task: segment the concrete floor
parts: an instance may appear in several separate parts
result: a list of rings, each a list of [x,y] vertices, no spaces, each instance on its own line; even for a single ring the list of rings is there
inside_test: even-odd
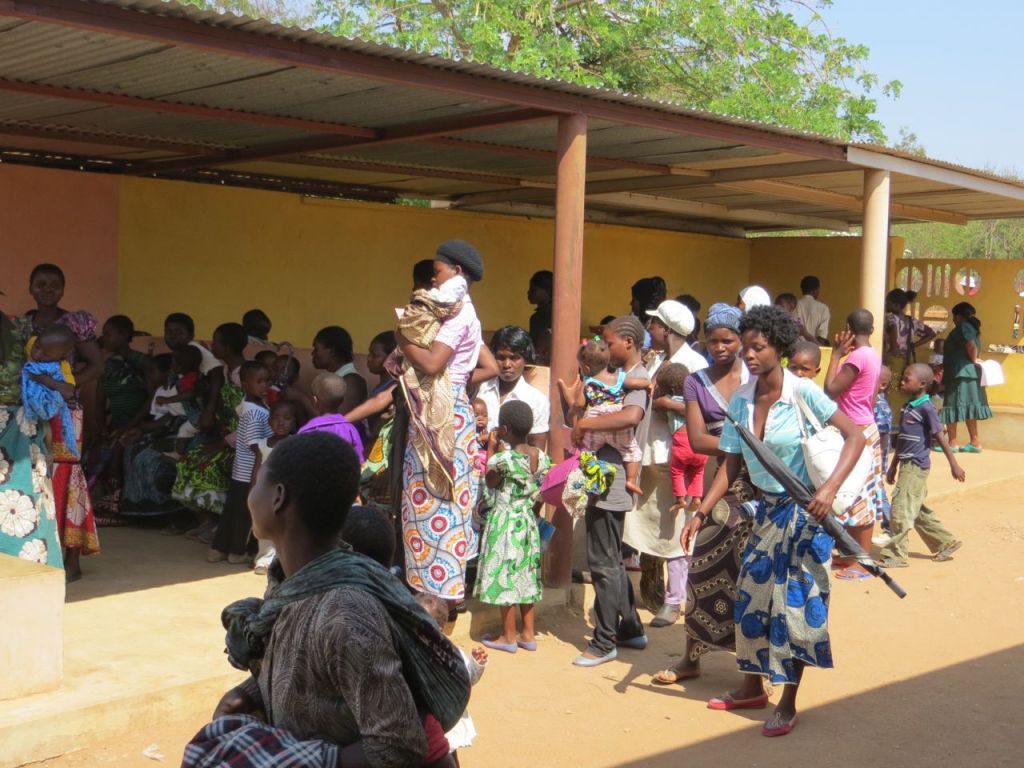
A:
[[[65,620],[65,682],[59,691],[0,703],[0,766],[14,766],[99,745],[125,735],[184,719],[213,706],[223,692],[241,678],[220,652],[224,644],[219,612],[229,601],[262,593],[263,581],[241,567],[205,563],[203,546],[175,537],[165,537],[150,529],[124,528],[101,531],[102,554],[84,560],[85,579],[69,586]],[[1024,476],[1022,454],[988,451],[961,457],[969,479],[965,486],[957,485],[937,462],[930,485],[932,502]],[[464,617],[457,625],[456,640],[479,636],[482,629],[493,624],[494,614],[477,610],[468,622]],[[549,609],[566,604],[565,592],[550,591],[546,601]],[[579,622],[566,611],[564,618],[575,626]]]

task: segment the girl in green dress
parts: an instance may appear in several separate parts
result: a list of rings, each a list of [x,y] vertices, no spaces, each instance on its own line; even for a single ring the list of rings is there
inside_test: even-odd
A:
[[[496,500],[486,519],[480,556],[475,596],[483,602],[501,607],[503,632],[499,637],[484,636],[483,644],[489,648],[514,653],[520,648],[529,651],[536,650],[533,606],[542,598],[541,571],[541,541],[536,516],[539,506],[539,488],[552,463],[544,452],[528,443],[528,437],[533,425],[532,409],[523,401],[508,401],[500,408],[497,429],[492,432],[489,440],[486,482],[488,487],[496,490]],[[522,614],[523,630],[517,634],[516,605]]]

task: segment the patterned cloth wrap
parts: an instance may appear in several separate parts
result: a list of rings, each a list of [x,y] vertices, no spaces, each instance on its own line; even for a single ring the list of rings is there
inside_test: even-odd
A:
[[[409,407],[411,421],[415,428],[413,432],[413,447],[419,457],[421,465],[427,469],[425,481],[430,492],[437,498],[452,499],[454,494],[453,463],[455,436],[453,420],[454,402],[450,378],[447,366],[438,374],[431,376],[419,373],[395,350],[385,363],[385,368],[399,383]],[[397,323],[396,331],[418,347],[429,350],[444,321],[456,316],[462,310],[463,302],[449,304],[437,302],[428,291],[420,289],[414,292],[411,300]]]
[[[77,445],[77,439],[70,409],[64,398],[59,392],[33,380],[32,375],[47,375],[59,382],[64,382],[65,378],[60,362],[27,362],[22,369],[22,400],[26,418],[33,421],[48,421],[55,417],[59,417],[63,443],[76,460],[80,455]]]
[[[253,716],[233,714],[220,717],[203,727],[186,746],[181,768],[276,768],[280,766],[302,766],[306,768],[336,768],[339,764],[340,746],[321,740],[300,740],[289,731],[271,726]]]
[[[592,497],[600,497],[607,493],[614,481],[617,470],[616,467],[598,458],[596,454],[584,451],[579,454],[579,465],[568,474],[562,494],[562,504],[573,518],[582,517]]]

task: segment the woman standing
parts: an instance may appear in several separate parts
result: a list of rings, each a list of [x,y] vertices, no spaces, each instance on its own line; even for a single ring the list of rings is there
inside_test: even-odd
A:
[[[411,419],[404,461],[404,479],[402,495],[402,518],[406,557],[406,574],[409,585],[415,589],[453,601],[463,600],[465,593],[465,564],[477,553],[477,540],[471,524],[478,488],[473,482],[472,459],[476,437],[475,422],[465,388],[477,364],[482,346],[481,325],[468,292],[457,314],[444,322],[429,349],[420,348],[398,333],[396,340],[405,361],[421,375],[434,376],[447,368],[454,402],[454,455],[439,458],[453,468],[452,486],[448,489],[434,488],[428,480],[429,468],[424,465],[416,448],[417,443],[437,444],[436,436],[416,433],[431,428],[417,419]],[[483,278],[483,261],[476,249],[466,242],[454,240],[439,245],[434,262],[434,286],[438,287],[460,274],[471,284]]]
[[[348,331],[340,326],[329,326],[320,330],[313,339],[312,360],[315,369],[332,372],[346,380],[346,392],[345,401],[340,411],[343,416],[367,399],[368,390],[366,380],[358,373],[354,364],[353,341]],[[368,436],[363,434],[364,439]]]
[[[874,418],[874,407],[882,365],[881,355],[870,346],[870,337],[874,330],[872,314],[867,309],[856,309],[847,318],[847,328],[837,336],[825,378],[825,391],[836,403],[840,411],[862,430],[867,444],[872,452],[872,467],[864,490],[847,511],[838,518],[865,551],[870,551],[874,521],[882,517],[885,502],[881,442],[881,437]],[[836,576],[840,580],[855,581],[868,578],[869,574],[854,560],[845,558],[836,562],[844,567]]]
[[[947,429],[950,446],[954,452],[979,453],[983,450],[979,440],[977,421],[991,418],[992,414],[985,391],[980,385],[981,373],[978,357],[981,321],[976,317],[975,307],[966,301],[953,306],[952,314],[955,327],[946,339],[943,358],[945,395],[940,416]],[[969,438],[969,444],[957,447],[957,423],[966,422]]]
[[[653,401],[648,419],[640,484],[644,492],[636,508],[625,516],[624,542],[641,553],[667,560],[667,580],[664,601],[650,625],[655,628],[669,626],[678,620],[685,595],[687,575],[687,561],[679,543],[680,534],[686,522],[686,514],[677,508],[672,486],[669,462],[672,437],[667,415],[671,411],[685,418],[685,405],[664,395]],[[646,367],[652,380],[663,363],[677,363],[684,365],[691,374],[707,366],[707,361],[687,344],[686,338],[694,330],[695,320],[690,310],[677,301],[663,301],[657,308],[646,312],[650,320],[648,331],[654,356]]]
[[[24,350],[31,330],[27,320],[9,317],[0,311],[0,553],[61,569],[63,562],[55,514],[52,484],[47,472],[43,425],[27,421],[21,407],[21,373],[25,359]]]
[[[728,419],[718,446],[726,455],[725,472],[718,473],[693,522],[684,531],[683,544],[685,548],[746,463],[752,482],[762,493],[739,576],[735,611],[737,664],[745,679],[740,689],[710,700],[708,708],[722,710],[765,708],[769,704],[761,678],[786,687],[774,713],[761,730],[764,736],[783,736],[796,726],[796,696],[805,666],[833,667],[828,629],[829,569],[833,541],[818,522],[831,512],[835,494],[855,464],[864,444],[863,434],[810,379],[799,379],[782,367],[782,359],[790,353],[798,334],[792,318],[781,308],[770,306],[751,309],[740,322],[744,361],[754,377],[734,394],[727,416],[749,427],[803,482],[810,484],[801,448],[800,398],[820,422],[837,427],[846,441],[833,474],[820,486],[806,511],[787,496],[784,489],[750,451]]]
[[[714,650],[735,651],[734,610],[737,577],[750,529],[749,511],[742,507],[753,498],[753,490],[745,473],[741,473],[701,527],[688,567],[685,622],[686,651],[675,667],[658,673],[653,679],[654,684],[668,685],[700,676],[700,657]],[[708,368],[689,377],[684,388],[687,432],[692,450],[713,457],[720,471],[724,471],[719,442],[729,403],[737,389],[749,380],[749,371],[739,355],[741,344],[739,331],[740,309],[724,303],[716,303],[710,308],[705,326],[705,347],[712,361]],[[714,477],[710,470],[705,477]]]
[[[69,583],[81,579],[80,555],[100,552],[93,507],[81,461],[83,442],[84,414],[81,400],[77,395],[69,404],[78,446],[65,446],[55,441],[53,451],[54,466],[52,479],[58,532],[65,552],[65,569]],[[26,314],[33,336],[54,325],[66,325],[76,336],[74,372],[77,390],[87,385],[86,392],[92,392],[93,383],[103,375],[104,365],[97,338],[97,320],[85,310],[71,312],[59,306],[65,290],[65,275],[57,265],[44,263],[36,266],[31,272],[29,290],[38,307]]]
[[[916,352],[917,348],[931,341],[936,335],[933,329],[921,321],[907,314],[907,307],[916,296],[916,292],[910,292],[897,288],[892,290],[886,295],[885,304],[886,311],[883,341],[883,359],[892,372],[894,381],[898,383],[901,379],[903,370],[910,364],[916,361]]]
[[[506,326],[496,331],[492,339],[490,349],[498,366],[498,376],[481,384],[476,396],[487,405],[488,431],[492,431],[498,427],[498,413],[502,404],[509,401],[520,400],[529,406],[533,415],[533,424],[528,443],[545,451],[549,434],[550,401],[547,396],[527,382],[524,376],[526,366],[535,363],[535,352],[532,340],[526,330],[515,326]]]

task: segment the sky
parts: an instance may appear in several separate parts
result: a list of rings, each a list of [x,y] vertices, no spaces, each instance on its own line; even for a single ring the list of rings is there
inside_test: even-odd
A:
[[[822,12],[832,34],[871,48],[867,67],[884,81],[899,80],[904,84],[901,96],[894,100],[879,97],[877,114],[886,127],[890,145],[895,142],[903,125],[914,132],[930,157],[975,168],[1024,173],[1024,103],[1020,78],[1024,70],[1024,3],[1020,0],[837,0]]]

